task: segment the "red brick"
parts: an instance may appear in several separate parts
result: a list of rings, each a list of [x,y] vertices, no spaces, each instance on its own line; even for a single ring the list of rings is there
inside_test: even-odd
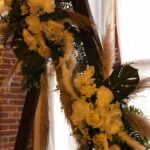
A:
[[[14,141],[16,140],[16,136],[10,136],[9,139],[10,143],[12,141]]]
[[[7,112],[6,111],[8,112],[9,111],[16,111],[18,109],[14,106],[9,106],[5,105],[1,108],[1,111]]]
[[[2,124],[4,125],[0,124],[0,131],[9,129],[9,128],[8,124]]]
[[[8,116],[8,112],[4,112],[0,111],[0,118],[2,119],[3,118],[7,118]]]
[[[0,124],[5,124],[16,123],[17,121],[17,119],[13,119],[7,118],[9,119],[1,119]]]
[[[21,82],[23,77],[20,69],[18,69],[15,73],[11,83],[10,86],[9,91],[6,91],[0,95],[0,150],[12,150],[14,149],[14,145],[16,138],[17,132],[19,125],[21,117],[23,107],[25,98],[25,94],[26,92],[22,90]],[[7,45],[5,50],[0,49],[0,84],[2,83],[2,82],[6,77],[10,71],[10,70],[17,60],[10,46],[11,45]],[[32,150],[32,140],[30,140],[28,148],[28,150]],[[3,56],[2,58],[1,56],[2,54]]]
[[[14,146],[14,142],[8,142],[10,143],[6,143],[2,144],[2,148],[10,148]]]
[[[1,143],[5,143],[9,141],[9,138],[8,137],[4,137],[0,136],[0,146],[1,144]]]
[[[0,135],[3,136],[8,136],[15,135],[16,134],[16,130],[12,131],[11,130],[9,131],[0,131]]]
[[[9,125],[9,129],[17,129],[18,127],[19,126],[15,124],[13,125]]]

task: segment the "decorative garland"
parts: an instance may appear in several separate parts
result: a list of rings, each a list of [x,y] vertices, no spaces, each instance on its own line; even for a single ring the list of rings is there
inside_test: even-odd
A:
[[[78,56],[76,57],[76,52],[80,53],[82,49],[82,44],[80,40],[80,34],[78,28],[79,27],[87,30],[92,27],[92,22],[85,17],[74,12],[64,10],[58,6],[60,0],[5,0],[5,8],[9,13],[5,16],[1,15],[0,20],[1,20],[0,24],[1,32],[3,31],[3,35],[1,39],[1,44],[6,44],[9,39],[11,42],[12,48],[18,59],[18,63],[15,65],[17,69],[18,64],[21,64],[21,68],[24,79],[23,80],[23,87],[28,90],[32,87],[39,87],[41,84],[41,76],[46,70],[46,65],[49,61],[54,64],[57,74],[58,83],[61,95],[62,104],[65,110],[66,116],[72,126],[73,133],[82,149],[91,150],[93,149],[98,150],[141,150],[150,148],[148,141],[150,134],[146,134],[147,130],[143,129],[143,125],[150,129],[148,123],[142,115],[142,113],[137,109],[133,107],[129,107],[127,99],[128,95],[138,87],[139,79],[138,71],[129,64],[123,65],[113,70],[112,74],[105,79],[101,81],[102,85],[97,85],[95,75],[95,70],[94,66],[89,66],[88,63],[83,61],[83,66],[87,66],[86,70],[77,75],[74,72],[77,65]],[[3,89],[11,81],[11,77],[14,71],[12,71],[2,85]],[[137,120],[145,121],[138,125],[136,123]],[[84,67],[79,69],[82,70],[86,68]]]

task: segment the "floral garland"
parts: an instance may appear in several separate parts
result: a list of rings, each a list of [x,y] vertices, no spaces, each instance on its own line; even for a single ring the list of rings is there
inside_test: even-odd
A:
[[[118,99],[119,97],[113,93],[111,88],[104,81],[104,85],[97,87],[94,82],[95,80],[94,75],[95,71],[93,66],[87,66],[86,70],[74,80],[75,87],[76,87],[80,94],[80,100],[75,101],[72,105],[73,112],[71,116],[72,123],[75,125],[74,134],[81,138],[86,144],[86,149],[90,149],[94,148],[100,150],[110,150],[133,149],[140,150],[145,149],[143,144],[147,143],[139,143],[133,138],[129,137],[129,132],[124,125],[124,121],[128,121],[123,119],[123,113],[128,110],[124,108],[128,106]],[[132,80],[131,78],[133,74],[137,76],[137,83],[138,81],[138,77],[137,70],[127,65],[121,67],[120,74],[122,74],[122,70],[128,68],[131,73],[127,78]],[[112,78],[115,70],[109,78],[109,82],[111,82],[110,78]],[[121,84],[125,84],[125,78]],[[113,77],[114,81],[116,79]],[[124,94],[124,99],[126,96]]]
[[[133,107],[128,107],[126,99],[131,92],[136,89],[139,82],[139,78],[137,70],[129,65],[123,65],[116,68],[108,78],[102,81],[103,85],[97,85],[95,75],[95,68],[86,64],[87,66],[86,70],[74,79],[74,83],[72,85],[73,76],[77,76],[73,72],[77,64],[75,54],[76,43],[80,45],[78,39],[80,34],[77,27],[78,26],[88,29],[93,24],[85,17],[75,13],[67,11],[57,7],[58,0],[5,0],[4,6],[10,13],[5,17],[1,16],[1,27],[4,32],[3,36],[1,39],[1,44],[5,44],[10,38],[14,52],[18,59],[18,63],[15,65],[17,69],[18,64],[21,64],[21,68],[24,79],[23,80],[23,87],[27,89],[34,87],[39,87],[41,83],[41,76],[46,70],[46,65],[50,60],[54,65],[56,70],[61,67],[61,75],[64,86],[59,86],[60,90],[64,91],[63,87],[64,87],[71,98],[69,99],[71,104],[64,108],[71,110],[71,116],[68,115],[69,120],[72,125],[73,133],[79,142],[84,145],[84,149],[89,150],[95,149],[96,150],[127,150],[141,150],[150,148],[147,138],[145,132],[140,132],[141,128],[138,127],[133,120],[133,117],[144,120],[143,116],[139,110]],[[11,73],[2,85],[2,87],[10,82],[12,74],[12,71]],[[133,123],[135,127],[131,127]]]

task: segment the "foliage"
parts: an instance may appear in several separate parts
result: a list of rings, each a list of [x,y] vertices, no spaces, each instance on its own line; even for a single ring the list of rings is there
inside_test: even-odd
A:
[[[114,94],[115,98],[118,100],[122,100],[122,99],[127,97],[136,87],[139,81],[139,77],[137,69],[134,68],[129,65],[124,65],[120,66],[116,69],[114,70],[110,76],[104,83],[104,85],[111,89]]]

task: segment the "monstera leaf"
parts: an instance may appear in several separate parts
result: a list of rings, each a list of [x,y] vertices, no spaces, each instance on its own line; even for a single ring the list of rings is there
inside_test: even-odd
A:
[[[119,101],[120,100],[127,97],[136,87],[139,81],[139,79],[138,70],[129,65],[125,64],[127,65],[122,65],[114,70],[110,76],[104,81],[104,85],[106,86],[114,93],[115,99]]]

